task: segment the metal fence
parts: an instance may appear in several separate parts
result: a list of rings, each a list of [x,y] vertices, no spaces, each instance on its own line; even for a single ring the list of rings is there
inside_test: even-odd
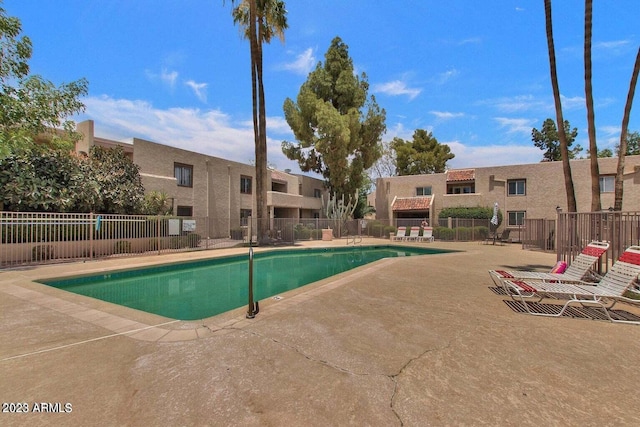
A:
[[[228,218],[120,215],[77,213],[0,212],[0,267],[11,267],[23,265],[167,253],[232,247],[257,242],[258,218],[248,218],[244,225],[233,225]],[[279,218],[270,220],[270,227],[265,242],[272,244],[293,244],[298,241],[345,238],[346,243],[351,236],[388,237],[390,228],[385,222],[360,220],[343,221],[324,219],[302,219]]]
[[[608,268],[624,251],[628,246],[640,244],[640,212],[619,212],[606,211],[602,212],[576,213],[559,212],[556,220],[534,219],[525,219],[523,230],[523,249],[536,249],[555,252],[558,260],[569,262],[578,255],[587,244],[592,241],[605,241],[609,243],[610,247],[597,266],[598,273],[605,274]]]
[[[538,219],[526,219],[525,217],[524,224],[520,229],[521,239],[523,249],[535,249],[547,251],[555,251],[556,239],[556,220]]]
[[[605,241],[609,242],[610,247],[599,268],[601,273],[605,273],[607,269],[624,251],[628,246],[640,244],[640,212],[613,212],[608,211],[592,213],[559,213],[557,224],[557,250],[558,260],[569,260],[574,258],[582,249],[585,245],[594,240]]]
[[[79,213],[0,212],[0,267],[12,267],[22,265],[170,253],[175,252],[225,248],[257,242],[258,218],[248,218],[244,225],[235,224],[228,218],[122,215]],[[348,220],[276,218],[271,220],[266,242],[276,245],[289,244],[306,240],[344,239],[347,245],[353,237],[364,237],[387,238],[396,234],[397,226],[420,226],[423,219],[404,219]],[[436,239],[448,241],[469,241],[486,239],[489,232],[488,220],[447,219],[445,224],[435,224],[433,234]]]
[[[236,242],[231,238],[228,219],[214,220],[206,218],[123,215],[104,215],[77,213],[42,213],[0,212],[0,266],[13,266],[26,264],[147,254],[156,254],[189,250],[199,250],[233,246]]]

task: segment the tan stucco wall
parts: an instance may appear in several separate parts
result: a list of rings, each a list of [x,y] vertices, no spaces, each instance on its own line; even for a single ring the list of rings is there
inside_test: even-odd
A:
[[[527,218],[555,218],[557,205],[566,211],[567,207],[562,162],[543,162],[532,164],[475,168],[475,194],[446,195],[446,174],[421,175],[381,178],[377,180],[375,198],[376,216],[380,219],[392,219],[391,204],[395,197],[415,197],[417,187],[431,186],[434,199],[432,218],[436,220],[438,212],[447,207],[468,206],[492,206],[496,201],[504,213],[511,211],[526,211]],[[591,199],[590,161],[585,159],[571,161],[572,173],[578,209],[581,213],[590,211]],[[623,211],[640,211],[640,172],[636,172],[636,167],[640,167],[640,156],[626,156],[625,175]],[[507,181],[513,179],[526,179],[526,196],[507,196]],[[603,158],[599,159],[600,175],[613,175],[616,171],[618,158]],[[606,209],[613,205],[614,193],[601,193],[602,208]]]

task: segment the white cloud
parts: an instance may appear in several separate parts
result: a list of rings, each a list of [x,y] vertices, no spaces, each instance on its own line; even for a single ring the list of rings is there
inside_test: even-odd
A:
[[[150,81],[158,81],[172,90],[174,87],[179,75],[177,71],[170,71],[163,67],[159,74],[153,72],[149,70],[145,70],[145,74]]]
[[[407,95],[411,101],[412,100],[421,93],[422,90],[417,88],[411,88],[407,87],[406,83],[400,80],[396,80],[390,82],[377,84],[372,87],[373,92],[382,93],[392,96]]]
[[[251,120],[235,120],[227,114],[219,110],[203,110],[191,108],[180,108],[158,109],[148,102],[138,100],[116,99],[106,96],[84,98],[86,112],[75,120],[93,119],[95,123],[95,136],[104,138],[122,141],[136,137],[158,143],[243,163],[248,164],[255,158],[253,126]],[[295,171],[300,171],[296,162],[288,160],[281,151],[281,139],[290,139],[294,137],[282,117],[267,118],[267,130],[278,138],[267,137],[268,163],[275,164],[278,169],[290,168]]]
[[[582,108],[586,108],[586,102],[585,97],[581,96],[567,97],[561,94],[561,101],[563,110],[570,110]]]
[[[628,50],[626,49],[632,46],[630,40],[615,40],[617,41],[597,42],[593,44],[593,50],[597,53],[610,53],[616,55],[620,54]]]
[[[444,84],[450,80],[456,77],[459,73],[459,71],[454,68],[439,74],[437,79],[439,84]]]
[[[447,164],[452,168],[486,167],[491,166],[538,163],[542,158],[542,152],[532,144],[528,145],[508,144],[510,145],[495,145],[475,146],[467,145],[458,141],[445,142],[439,141],[450,146],[451,152],[456,156]]]
[[[295,60],[292,62],[283,64],[281,67],[282,69],[292,71],[297,74],[303,75],[307,75],[312,69],[316,63],[316,59],[313,52],[313,48],[308,48],[303,52],[297,55]]]
[[[206,89],[208,85],[205,83],[197,83],[193,80],[189,80],[184,83],[191,88],[198,99],[203,102],[206,103],[207,99],[207,94]]]
[[[497,117],[493,119],[498,122],[500,128],[507,128],[507,133],[521,133],[530,134],[536,120],[521,118],[513,118]]]
[[[433,115],[438,119],[443,120],[447,120],[455,118],[463,117],[466,115],[463,113],[441,112],[439,111],[430,111],[429,113]]]

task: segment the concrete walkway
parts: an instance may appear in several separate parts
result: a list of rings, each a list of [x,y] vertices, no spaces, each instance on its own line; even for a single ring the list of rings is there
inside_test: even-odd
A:
[[[465,252],[383,260],[281,295],[282,299],[261,301],[261,312],[252,321],[244,318],[244,308],[197,322],[179,322],[75,295],[32,282],[36,279],[235,253],[237,249],[37,267],[0,272],[0,396],[3,404],[26,402],[30,411],[44,408],[71,409],[71,413],[0,413],[0,426],[26,425],[229,426],[317,426],[534,425],[539,426],[640,425],[637,403],[640,387],[640,327],[585,319],[537,317],[516,313],[494,291],[487,270],[497,268],[549,269],[555,263],[555,255],[522,250],[518,245],[500,246],[435,242],[416,245],[458,249]],[[640,315],[636,309],[622,304],[623,309]]]

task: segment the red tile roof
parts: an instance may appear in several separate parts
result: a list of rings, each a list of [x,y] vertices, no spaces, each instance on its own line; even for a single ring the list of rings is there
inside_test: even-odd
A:
[[[471,181],[475,180],[475,169],[467,169],[463,170],[451,170],[447,172],[447,182],[458,181]]]
[[[429,210],[431,200],[431,196],[416,196],[418,197],[396,198],[392,206],[392,211],[400,211],[423,210]]]

